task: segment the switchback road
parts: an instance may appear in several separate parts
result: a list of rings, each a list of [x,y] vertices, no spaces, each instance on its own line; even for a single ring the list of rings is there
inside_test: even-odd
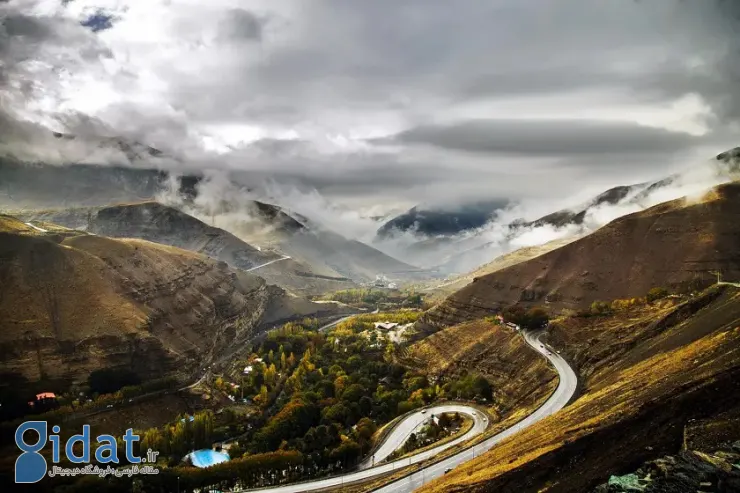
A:
[[[474,421],[473,427],[461,437],[413,456],[379,465],[368,467],[367,461],[363,462],[359,471],[349,473],[339,476],[275,487],[258,489],[262,493],[298,493],[342,486],[354,482],[362,481],[386,474],[407,466],[432,459],[443,451],[466,441],[483,432],[488,424],[485,417],[474,408],[464,405],[451,404],[431,407],[424,410],[419,410],[403,419],[386,438],[375,454],[375,464],[386,457],[405,442],[410,432],[433,414],[448,412],[457,412],[470,416]],[[476,457],[510,436],[555,413],[567,405],[577,388],[577,376],[567,362],[556,353],[545,347],[540,341],[541,334],[521,332],[529,345],[552,363],[559,375],[559,383],[557,389],[544,404],[533,413],[515,425],[473,446],[376,490],[383,493],[404,493],[413,491],[427,482],[444,474],[446,470],[453,468]]]

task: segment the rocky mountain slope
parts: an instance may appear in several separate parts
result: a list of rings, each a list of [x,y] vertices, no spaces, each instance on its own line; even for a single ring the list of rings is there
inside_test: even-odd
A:
[[[681,290],[693,284],[707,284],[717,277],[710,273],[719,269],[729,280],[740,279],[740,255],[736,252],[740,237],[740,183],[735,182],[716,187],[699,200],[678,199],[615,220],[588,236],[536,258],[478,278],[472,283],[449,297],[425,316],[423,322],[430,328],[446,326],[490,313],[504,305],[520,302],[527,304],[548,304],[552,309],[567,308],[579,309],[589,306],[593,301],[641,296],[653,287],[660,286]]]
[[[48,221],[68,227],[106,236],[120,238],[138,238],[181,248],[206,255],[214,259],[224,261],[231,267],[257,273],[269,283],[279,285],[297,293],[316,294],[355,287],[351,280],[332,272],[315,272],[313,267],[274,251],[256,248],[229,232],[209,225],[175,208],[151,201],[109,206],[37,211],[15,214],[27,221]],[[275,214],[273,220],[286,221]]]
[[[399,358],[404,365],[430,377],[444,377],[447,381],[470,374],[484,375],[493,387],[493,401],[485,403],[489,412],[498,420],[516,413],[525,413],[543,403],[558,384],[558,374],[544,359],[534,355],[523,339],[513,329],[484,320],[477,320],[444,329],[401,350]]]
[[[525,247],[518,249],[506,254],[500,255],[491,261],[468,273],[453,278],[444,282],[435,281],[427,283],[428,286],[421,290],[426,293],[425,298],[429,301],[440,301],[446,297],[472,283],[474,279],[488,274],[496,272],[505,268],[537,257],[575,241],[578,237],[570,237],[561,239],[553,240],[540,246]]]
[[[709,491],[730,492],[740,491],[740,457],[740,441],[735,446],[715,451],[711,454],[689,450],[682,450],[679,454],[668,456],[645,463],[636,472],[610,477],[608,481],[594,489],[592,493],[631,493],[648,492],[663,493],[696,491],[700,492]]]
[[[373,281],[379,273],[389,277],[405,279],[426,274],[417,267],[398,260],[365,243],[347,238],[312,221],[295,213],[286,211],[278,206],[256,202],[251,214],[243,219],[229,222],[228,229],[250,243],[266,245],[308,265],[317,273],[323,275],[343,277],[360,282]]]
[[[374,280],[377,274],[409,276],[418,271],[416,267],[400,261],[368,245],[345,237],[321,224],[309,221],[298,211],[288,211],[278,205],[246,198],[249,190],[234,181],[228,186],[239,191],[233,201],[223,199],[214,207],[200,208],[197,200],[203,176],[189,175],[175,178],[168,173],[144,168],[80,165],[56,166],[22,163],[3,158],[0,162],[0,210],[13,215],[41,210],[54,209],[53,215],[22,215],[36,219],[44,217],[75,228],[88,227],[87,211],[77,210],[86,207],[101,208],[113,204],[151,202],[163,194],[169,197],[177,195],[177,205],[234,233],[245,242],[278,250],[293,258],[296,263],[289,270],[289,279],[283,278],[280,283],[308,293],[316,293],[348,288],[346,278],[361,281]],[[271,271],[277,276],[285,273],[272,267]],[[135,152],[149,152],[143,147]],[[142,219],[130,218],[140,224]],[[71,209],[68,215],[60,211]],[[169,213],[162,219],[171,219]]]
[[[490,451],[425,486],[422,492],[529,492],[570,493],[589,492],[606,482],[612,474],[633,471],[644,462],[677,453],[687,441],[686,429],[694,423],[716,420],[725,416],[737,416],[740,411],[740,289],[730,286],[715,286],[697,295],[621,308],[602,316],[569,316],[557,321],[546,341],[570,360],[580,376],[580,396],[557,414],[538,423],[496,446]],[[647,491],[690,491],[682,489],[648,489]],[[698,491],[719,491],[715,482],[712,488]]]
[[[663,201],[672,199],[688,193],[694,193],[697,184],[717,184],[740,178],[740,147],[722,153],[707,161],[699,163],[694,167],[658,180],[614,187],[582,203],[550,213],[536,219],[518,219],[507,223],[495,218],[501,213],[492,212],[482,216],[475,207],[458,207],[459,211],[449,210],[436,211],[412,210],[389,221],[381,227],[373,242],[382,248],[389,235],[416,232],[416,237],[404,236],[402,246],[391,243],[394,254],[403,260],[414,259],[414,264],[446,274],[458,275],[475,269],[497,256],[514,249],[515,240],[539,232],[536,236],[543,238],[574,238],[591,232],[608,219],[643,209]],[[459,220],[458,215],[462,218],[474,217],[483,220],[478,226],[461,229],[457,233],[441,227],[447,224],[467,224],[466,220]],[[537,246],[528,239],[527,244]],[[432,226],[423,227],[429,221]],[[431,227],[438,223],[440,228]]]
[[[21,375],[31,381],[84,380],[92,370],[107,367],[130,368],[147,379],[175,372],[186,372],[209,361],[223,350],[245,341],[273,323],[298,317],[328,314],[337,310],[336,306],[312,303],[288,294],[283,289],[268,284],[261,278],[192,252],[137,239],[116,239],[74,232],[65,235],[28,226],[14,218],[0,216],[0,349],[0,373]]]

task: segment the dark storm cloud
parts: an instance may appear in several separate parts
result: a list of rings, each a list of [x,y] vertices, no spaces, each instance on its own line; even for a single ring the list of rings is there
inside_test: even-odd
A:
[[[717,36],[706,36],[707,26],[695,19],[703,13],[685,9],[680,1],[652,2],[607,1],[594,3],[571,0],[528,2],[463,0],[452,5],[442,0],[393,2],[382,0],[370,2],[308,2],[299,19],[284,23],[284,29],[289,30],[292,43],[283,43],[257,64],[226,74],[220,74],[221,91],[211,99],[212,107],[204,107],[200,101],[188,101],[206,114],[218,110],[221,115],[234,111],[236,99],[242,103],[240,117],[252,115],[270,120],[272,109],[279,108],[278,119],[292,113],[299,117],[332,104],[361,109],[369,107],[391,110],[408,105],[435,105],[481,98],[504,98],[510,96],[555,94],[588,90],[619,90],[633,98],[669,100],[677,96],[672,92],[641,94],[655,80],[684,69],[687,57],[717,51]],[[292,108],[280,108],[289,97]]]
[[[631,123],[575,120],[476,120],[450,125],[429,125],[416,127],[401,133],[387,141],[398,143],[425,144],[445,148],[480,153],[513,154],[527,156],[568,156],[577,157],[582,155],[667,153],[686,149],[696,144],[699,139],[688,134],[643,126]]]
[[[535,174],[563,187],[608,180],[625,167],[646,167],[656,176],[668,169],[666,157],[705,143],[704,138],[626,123],[564,121],[579,102],[610,109],[610,118],[632,119],[628,111],[618,114],[621,103],[637,109],[644,103],[665,108],[686,94],[698,94],[710,104],[715,117],[713,132],[739,118],[737,8],[740,2],[666,0],[662,1],[512,0],[381,0],[348,2],[344,0],[303,0],[267,1],[252,10],[233,9],[234,1],[159,3],[130,2],[110,28],[97,36],[79,25],[80,18],[30,16],[21,9],[0,7],[6,15],[0,30],[1,81],[13,82],[16,99],[30,99],[53,91],[56,74],[81,72],[88,78],[102,77],[117,94],[88,120],[74,113],[49,117],[79,135],[116,134],[181,155],[188,166],[240,168],[305,183],[339,195],[371,195],[381,190],[404,198],[414,185],[426,187],[435,199],[452,190],[457,196],[490,182],[491,194],[514,190],[521,194],[541,194],[544,188],[530,178]],[[231,152],[218,156],[203,151],[200,130],[241,124],[267,136],[244,149],[234,144]],[[394,155],[372,145],[362,152],[327,150],[311,141],[339,135],[354,140],[397,132],[403,128],[411,129],[395,136]],[[512,114],[485,112],[486,103],[508,102],[513,113],[518,102],[548,99],[555,101],[541,112],[561,120],[541,121],[536,104],[525,105],[529,120],[513,121]],[[136,20],[152,18],[152,11],[162,16],[151,39],[136,32]],[[44,75],[30,72],[25,62],[39,59],[52,67]],[[95,68],[99,57],[113,56],[114,75]],[[274,135],[298,134],[298,140],[279,140]],[[581,163],[595,163],[586,175]],[[509,167],[516,169],[516,176],[503,175]]]

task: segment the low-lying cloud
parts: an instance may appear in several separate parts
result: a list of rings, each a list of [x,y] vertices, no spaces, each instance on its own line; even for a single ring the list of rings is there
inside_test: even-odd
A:
[[[605,154],[655,154],[661,157],[687,150],[702,140],[688,133],[648,127],[634,123],[585,120],[549,119],[545,120],[516,119],[465,121],[453,124],[420,126],[402,132],[387,140],[395,143],[423,144],[450,149],[480,153],[559,157],[598,157]],[[598,166],[598,159],[593,164]]]

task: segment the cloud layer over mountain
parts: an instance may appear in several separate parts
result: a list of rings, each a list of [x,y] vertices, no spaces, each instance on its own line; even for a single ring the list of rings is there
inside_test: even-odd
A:
[[[0,3],[0,100],[1,152],[26,159],[54,162],[132,163],[120,146],[101,145],[101,138],[118,138],[163,150],[165,157],[138,156],[145,164],[186,169],[216,168],[238,170],[253,183],[269,180],[317,192],[330,199],[370,212],[417,204],[476,200],[556,198],[597,193],[613,185],[654,179],[737,144],[732,140],[740,120],[738,2],[536,0],[532,2],[465,0],[453,4],[443,0],[348,2],[341,0],[232,0],[148,2],[117,0],[8,0]],[[76,136],[67,140],[51,137],[48,128]]]

